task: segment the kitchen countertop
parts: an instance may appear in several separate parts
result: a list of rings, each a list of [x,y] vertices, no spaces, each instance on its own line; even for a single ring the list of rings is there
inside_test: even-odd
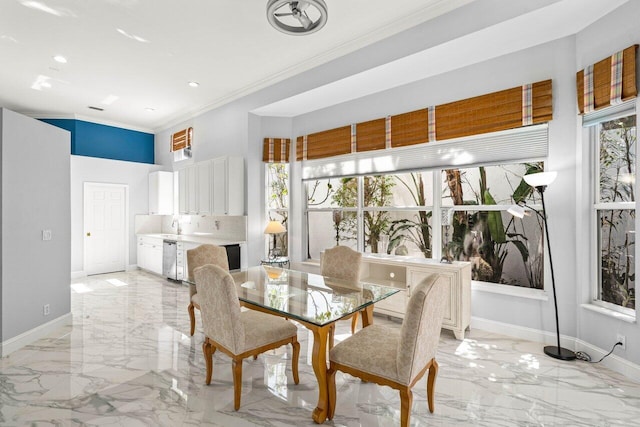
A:
[[[203,234],[197,234],[183,235],[159,233],[146,233],[144,234],[137,234],[138,237],[147,237],[156,238],[164,240],[171,240],[179,242],[185,242],[207,244],[212,244],[220,246],[247,243],[244,241],[230,240],[216,239],[213,235]]]

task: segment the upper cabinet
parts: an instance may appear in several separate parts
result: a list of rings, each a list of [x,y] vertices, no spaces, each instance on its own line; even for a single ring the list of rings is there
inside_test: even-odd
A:
[[[160,171],[149,173],[149,214],[154,215],[171,215],[174,213],[173,204],[173,197],[174,175],[172,172]]]
[[[244,215],[244,161],[242,157],[220,157],[212,160],[196,163],[178,171],[179,189],[179,214],[220,215]]]

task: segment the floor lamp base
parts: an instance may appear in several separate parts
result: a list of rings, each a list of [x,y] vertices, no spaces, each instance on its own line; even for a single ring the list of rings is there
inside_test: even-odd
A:
[[[544,353],[549,356],[558,359],[567,361],[576,359],[576,354],[572,351],[561,347],[553,346],[544,346]]]

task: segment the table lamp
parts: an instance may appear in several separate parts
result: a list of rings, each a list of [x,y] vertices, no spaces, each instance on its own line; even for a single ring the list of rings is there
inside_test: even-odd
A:
[[[275,250],[276,252],[276,234],[284,233],[288,230],[283,226],[281,222],[275,220],[271,220],[267,225],[264,231],[264,234],[273,236],[273,248],[270,247],[269,254],[269,258],[272,259],[276,257]]]

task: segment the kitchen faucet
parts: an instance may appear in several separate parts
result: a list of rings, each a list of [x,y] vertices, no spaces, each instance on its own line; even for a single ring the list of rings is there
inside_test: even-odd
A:
[[[171,226],[174,227],[177,225],[177,235],[181,235],[181,224],[179,218],[174,218]]]

